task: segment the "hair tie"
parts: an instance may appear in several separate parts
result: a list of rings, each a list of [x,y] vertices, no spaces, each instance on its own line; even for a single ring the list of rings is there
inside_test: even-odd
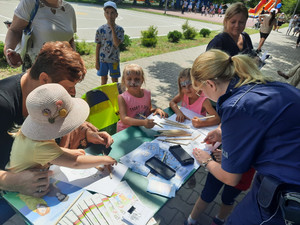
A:
[[[232,60],[232,58],[233,57],[229,56],[229,63],[230,63],[234,62]]]

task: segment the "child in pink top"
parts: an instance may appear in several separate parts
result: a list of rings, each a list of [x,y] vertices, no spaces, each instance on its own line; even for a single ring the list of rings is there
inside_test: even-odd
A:
[[[154,119],[145,119],[142,117],[148,117],[152,112],[153,115],[158,114],[162,117],[166,117],[169,115],[162,110],[158,108],[152,108],[151,99],[151,95],[150,91],[141,88],[141,87],[145,80],[144,77],[144,73],[142,69],[139,65],[134,64],[130,64],[125,66],[123,73],[121,87],[126,87],[126,91],[118,96],[119,109],[120,115],[120,120],[117,124],[117,132],[118,132],[130,126],[143,126],[147,128],[151,128],[155,126]]]
[[[198,117],[192,118],[192,123],[195,128],[210,126],[220,124],[220,119],[217,113],[209,101],[202,92],[197,92],[192,86],[190,74],[190,68],[186,68],[180,72],[178,79],[179,92],[170,102],[170,106],[177,116],[176,119],[178,122],[182,122],[186,119],[189,119],[182,112],[178,107],[178,103],[182,101],[181,106],[186,108],[201,115],[206,116],[207,114],[211,115],[215,115],[215,117],[206,119],[207,120],[202,120]]]

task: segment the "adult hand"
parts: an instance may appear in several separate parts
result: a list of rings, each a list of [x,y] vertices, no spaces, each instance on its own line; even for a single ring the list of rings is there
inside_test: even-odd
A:
[[[103,131],[103,132],[88,130],[86,134],[86,138],[88,142],[88,143],[99,144],[103,144],[107,148],[114,142],[112,137],[106,132]]]
[[[11,67],[16,68],[22,65],[23,64],[20,54],[15,51],[11,49],[7,49],[6,52],[6,59],[8,63]]]
[[[220,127],[216,128],[216,129],[209,132],[203,141],[204,142],[208,144],[212,144],[213,145],[217,142],[221,142],[222,140],[222,136],[221,138],[222,133]]]
[[[36,197],[41,197],[45,195],[49,192],[49,178],[53,173],[54,172],[48,170],[46,171],[41,171],[37,169],[32,169],[28,170],[25,170],[21,172],[17,173],[6,172],[5,180],[3,181],[7,186],[9,191],[14,191],[19,192],[22,194],[28,195]]]
[[[211,158],[210,154],[209,154],[206,152],[200,149],[196,148],[194,149],[193,150],[193,154],[196,159],[200,164],[205,161],[206,161],[210,158]]]
[[[186,117],[181,111],[177,113],[176,116],[176,121],[180,122],[184,122],[185,119],[190,120],[188,117]]]
[[[162,110],[158,108],[156,109],[155,110],[153,114],[153,115],[157,115],[156,114],[160,115],[161,118],[165,118],[168,117],[168,114]]]
[[[216,162],[220,163],[222,159],[222,150],[218,149],[216,149],[212,151],[212,153],[216,161]]]
[[[154,127],[155,125],[155,123],[153,119],[147,119],[143,120],[144,122],[144,127],[148,128],[149,129]]]

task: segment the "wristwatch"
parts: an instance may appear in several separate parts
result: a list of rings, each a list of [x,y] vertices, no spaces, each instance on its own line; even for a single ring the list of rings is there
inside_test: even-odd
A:
[[[210,161],[213,161],[213,158],[211,157],[205,161],[202,161],[201,165],[206,169],[207,165]]]

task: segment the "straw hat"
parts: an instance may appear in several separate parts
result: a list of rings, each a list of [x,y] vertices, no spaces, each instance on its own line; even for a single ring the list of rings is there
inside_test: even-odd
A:
[[[42,85],[32,91],[28,96],[26,100],[26,105],[29,115],[25,120],[21,128],[22,133],[27,137],[33,140],[49,140],[61,137],[67,134],[81,125],[85,121],[89,114],[89,106],[83,99],[77,98],[72,98],[65,88],[59,84],[50,83],[52,84],[48,84]]]

